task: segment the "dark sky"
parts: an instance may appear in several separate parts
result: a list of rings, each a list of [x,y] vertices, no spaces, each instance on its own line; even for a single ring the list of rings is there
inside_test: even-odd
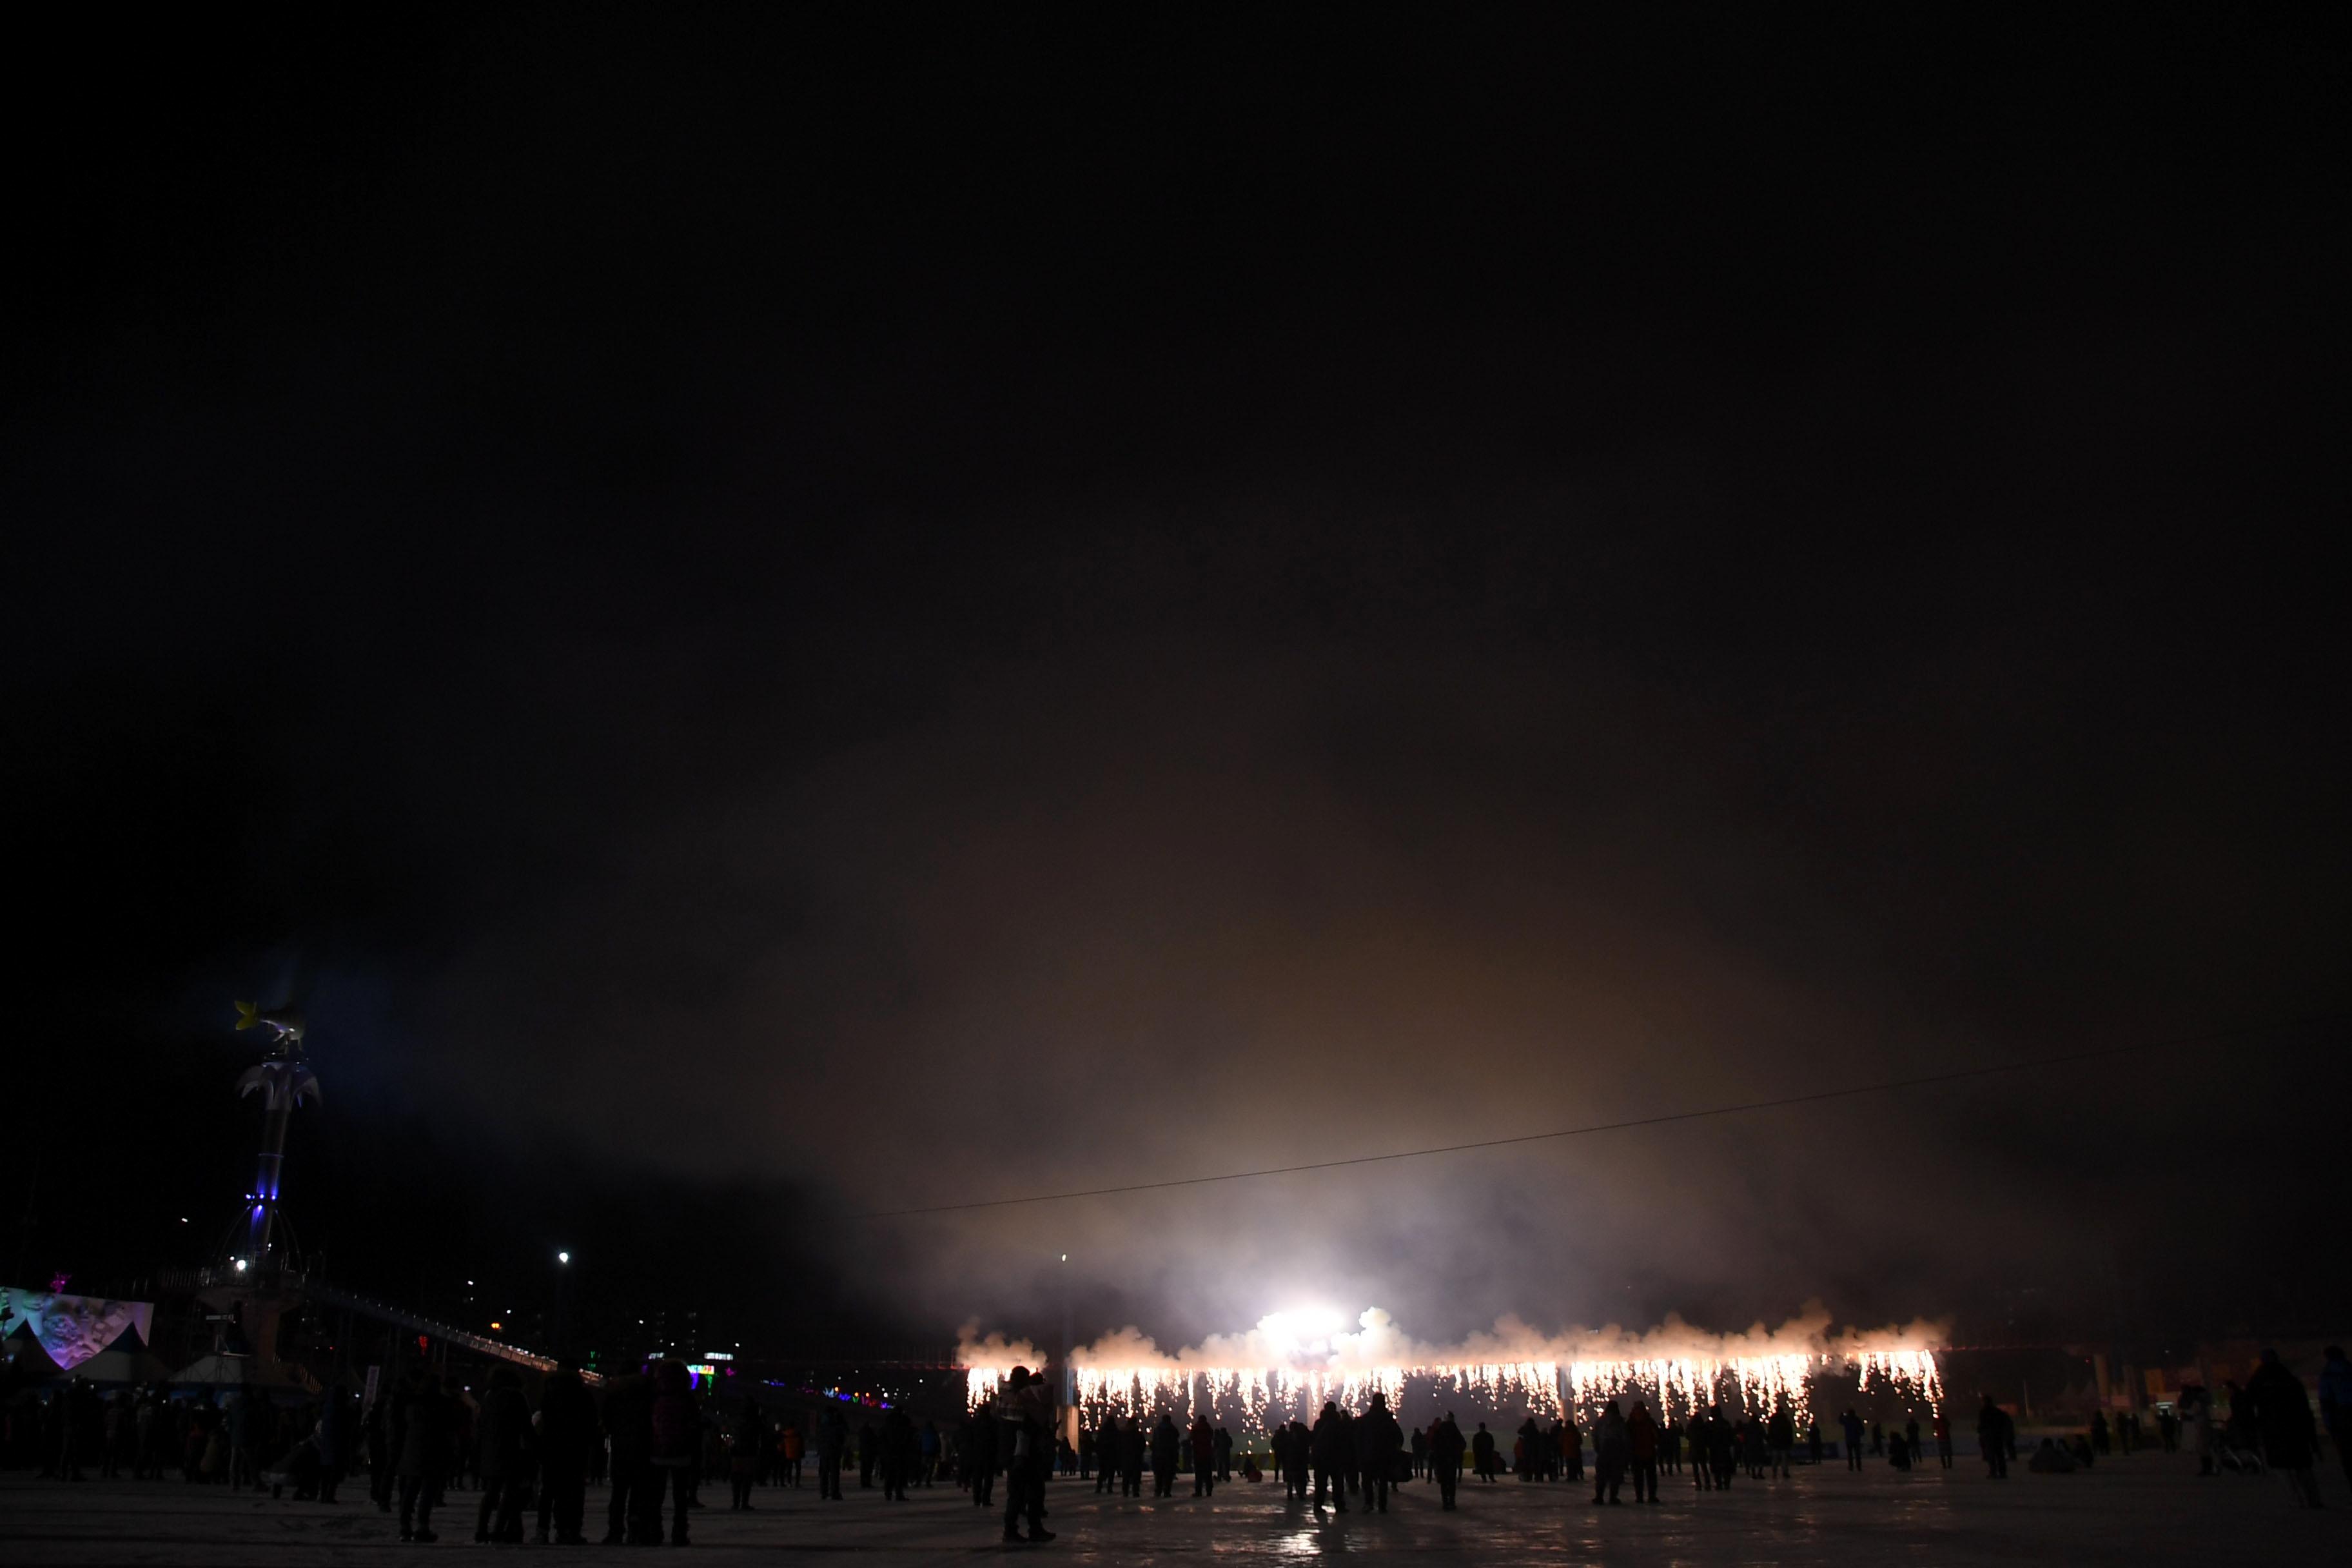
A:
[[[13,1266],[120,1278],[228,1213],[247,1156],[230,998],[300,992],[330,1099],[297,1142],[295,1209],[341,1273],[422,1298],[564,1237],[641,1296],[723,1293],[760,1332],[1036,1321],[1045,1258],[1073,1252],[1087,1320],[1181,1338],[1307,1299],[1385,1307],[1430,1337],[1493,1320],[1747,1322],[1820,1295],[1843,1318],[1951,1314],[1988,1336],[2024,1302],[2062,1330],[2312,1321],[2350,1284],[2341,1248],[2300,1228],[2332,1189],[2347,1083],[2340,1023],[1810,1110],[1231,1187],[877,1225],[856,1212],[1343,1157],[2339,1013],[2352,1004],[2341,532],[2347,518],[2345,37],[2230,16],[1649,12],[1628,31],[1483,11],[1403,23],[1303,14],[574,6],[238,16],[55,35],[10,91],[16,260],[0,489],[9,537],[6,780],[17,832],[19,1137],[38,1185]]]

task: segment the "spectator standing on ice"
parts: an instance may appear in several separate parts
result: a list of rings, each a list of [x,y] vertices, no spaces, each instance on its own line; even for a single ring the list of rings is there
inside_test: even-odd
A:
[[[430,1543],[438,1538],[429,1529],[429,1514],[439,1500],[439,1488],[447,1469],[450,1449],[448,1415],[444,1395],[427,1374],[412,1368],[396,1397],[392,1418],[391,1444],[397,1467],[401,1541]]]
[[[907,1500],[908,1488],[917,1474],[921,1460],[920,1437],[906,1412],[894,1408],[885,1415],[882,1430],[882,1453],[880,1462],[887,1500]]]
[[[1353,1462],[1351,1434],[1335,1402],[1327,1401],[1311,1432],[1311,1448],[1314,1474],[1313,1507],[1318,1513],[1324,1510],[1328,1492],[1338,1511],[1347,1511],[1346,1475]]]
[[[1863,1468],[1864,1425],[1850,1406],[1839,1419],[1843,1433],[1847,1469],[1859,1472]]]
[[[1197,1498],[1213,1497],[1216,1481],[1216,1435],[1203,1412],[1195,1415],[1190,1429],[1192,1460],[1193,1474],[1193,1496]]]
[[[482,1482],[474,1538],[476,1543],[519,1543],[522,1541],[521,1507],[532,1473],[530,1414],[515,1369],[502,1365],[493,1372],[476,1426],[476,1468]]]
[[[2010,1418],[1994,1402],[1989,1393],[1983,1398],[1979,1414],[1977,1428],[1980,1452],[1988,1466],[1989,1479],[2006,1479],[2009,1449]]]
[[[2298,1501],[2308,1508],[2322,1507],[2314,1468],[2316,1435],[2305,1388],[2284,1364],[2274,1349],[2263,1350],[2260,1366],[2245,1386],[2244,1398],[2251,1402],[2265,1462],[2286,1474]]]
[[[1495,1437],[1487,1431],[1485,1422],[1480,1422],[1470,1440],[1470,1449],[1473,1458],[1474,1470],[1483,1481],[1494,1482],[1498,1469]]]
[[[1154,1478],[1154,1498],[1171,1497],[1180,1458],[1181,1436],[1168,1412],[1162,1412],[1152,1431],[1150,1446]]]
[[[1766,1426],[1770,1472],[1775,1478],[1787,1479],[1792,1472],[1793,1452],[1795,1437],[1793,1411],[1784,1397],[1778,1402]]]
[[[1659,1474],[1658,1458],[1659,1429],[1642,1400],[1636,1398],[1625,1422],[1628,1443],[1628,1456],[1637,1502],[1657,1503]]]
[[[1433,1425],[1431,1434],[1431,1459],[1433,1476],[1440,1489],[1443,1510],[1455,1510],[1457,1490],[1466,1443],[1452,1415],[1448,1414]]]
[[[1140,1499],[1147,1440],[1139,1417],[1130,1415],[1120,1418],[1118,1431],[1122,1496]]]
[[[654,1485],[646,1490],[647,1536],[657,1542],[660,1530],[660,1510],[665,1479],[671,1504],[670,1544],[688,1545],[688,1512],[691,1507],[702,1443],[702,1417],[690,1374],[683,1363],[667,1358],[655,1364],[652,1380],[650,1459],[655,1472]]]
[[[2336,1447],[2348,1482],[2352,1482],[2352,1363],[2340,1345],[2326,1346],[2317,1387],[2321,1415],[2327,1435]]]
[[[1363,1496],[1366,1506],[1385,1514],[1402,1439],[1401,1429],[1388,1407],[1383,1392],[1376,1391],[1371,1394],[1368,1409],[1354,1425],[1363,1478]]]
[[[829,1405],[820,1415],[818,1425],[820,1500],[842,1500],[842,1475],[849,1437],[847,1420],[838,1407]],[[989,1433],[992,1424],[984,1414],[981,1418],[984,1437]],[[988,1474],[993,1474],[992,1442],[990,1454],[985,1461]],[[984,1504],[985,1500],[976,1496],[975,1500]]]
[[[1715,1485],[1711,1457],[1716,1415],[1706,1407],[1695,1405],[1685,1432],[1695,1490],[1713,1489]]]
[[[541,1544],[552,1540],[564,1545],[584,1545],[583,1522],[586,1478],[599,1437],[595,1404],[572,1362],[565,1359],[542,1384],[539,1435],[541,1487],[537,1535]]]
[[[1312,1433],[1302,1420],[1295,1417],[1285,1426],[1286,1439],[1283,1459],[1286,1491],[1299,1501],[1307,1500],[1312,1467]]]
[[[1622,1502],[1619,1494],[1630,1455],[1630,1443],[1625,1418],[1613,1399],[1604,1404],[1602,1414],[1594,1429],[1596,1458],[1594,1471],[1597,1487],[1592,1500],[1595,1505],[1618,1505]]]

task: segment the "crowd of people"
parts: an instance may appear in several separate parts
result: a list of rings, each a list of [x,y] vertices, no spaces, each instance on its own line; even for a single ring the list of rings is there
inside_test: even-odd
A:
[[[397,1520],[402,1541],[433,1542],[433,1516],[455,1491],[473,1489],[474,1541],[520,1543],[534,1513],[538,1542],[585,1544],[587,1488],[608,1483],[604,1542],[686,1544],[703,1484],[727,1479],[731,1510],[752,1510],[757,1487],[803,1487],[804,1459],[814,1447],[819,1498],[841,1500],[846,1474],[895,1502],[917,1488],[956,1485],[982,1510],[1001,1510],[1005,1542],[1045,1542],[1046,1479],[1069,1469],[1118,1499],[1171,1498],[1184,1477],[1201,1500],[1234,1479],[1278,1481],[1287,1503],[1313,1510],[1385,1512],[1403,1483],[1433,1484],[1443,1510],[1456,1510],[1463,1481],[1584,1482],[1589,1450],[1594,1506],[1657,1502],[1663,1479],[1685,1473],[1696,1492],[1789,1477],[1800,1453],[1818,1466],[1828,1448],[1821,1426],[1783,1402],[1766,1411],[1717,1405],[1661,1421],[1640,1397],[1605,1403],[1587,1428],[1570,1412],[1547,1421],[1528,1415],[1505,1442],[1481,1420],[1467,1434],[1451,1411],[1408,1432],[1378,1391],[1355,1412],[1328,1401],[1311,1422],[1294,1417],[1244,1444],[1206,1413],[1102,1414],[1064,1442],[1060,1411],[1041,1373],[1016,1367],[995,1399],[969,1407],[949,1433],[897,1407],[850,1413],[830,1401],[813,1417],[772,1418],[753,1394],[711,1410],[683,1363],[668,1359],[604,1382],[600,1398],[568,1363],[540,1379],[535,1408],[514,1366],[498,1366],[478,1392],[453,1375],[411,1366],[368,1408],[341,1386],[291,1407],[244,1392],[178,1397],[165,1385],[105,1394],[77,1379],[42,1401],[26,1390],[5,1407],[0,1453],[38,1452],[43,1477],[180,1479],[333,1503],[347,1475],[364,1468],[370,1500]],[[2196,1455],[2200,1471],[2278,1470],[2305,1506],[2321,1505],[2315,1468],[2323,1425],[2352,1481],[2352,1363],[2331,1345],[2320,1377],[2318,1422],[2303,1383],[2271,1352],[2245,1384],[2226,1384],[2223,1417],[2204,1388],[2190,1388],[2152,1421],[2096,1412],[2083,1431],[2042,1436],[2023,1462],[2033,1473],[2069,1474],[2147,1446]],[[1896,1426],[1865,1421],[1849,1407],[1835,1421],[1847,1467],[1953,1465],[1951,1428],[1942,1411]],[[1976,1413],[1976,1445],[1990,1479],[2002,1481],[2020,1457],[2015,1420],[1988,1394]]]

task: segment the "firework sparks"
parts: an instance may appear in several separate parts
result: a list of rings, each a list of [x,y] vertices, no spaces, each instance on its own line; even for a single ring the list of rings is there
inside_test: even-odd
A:
[[[1616,1328],[1546,1338],[1511,1319],[1459,1347],[1438,1349],[1413,1343],[1377,1308],[1361,1314],[1355,1332],[1341,1331],[1345,1320],[1329,1312],[1272,1314],[1247,1334],[1221,1336],[1169,1356],[1131,1328],[1076,1353],[1071,1369],[1076,1403],[1090,1416],[1237,1412],[1249,1431],[1297,1416],[1311,1421],[1326,1400],[1360,1409],[1377,1391],[1395,1408],[1409,1382],[1488,1409],[1524,1409],[1541,1417],[1588,1416],[1608,1400],[1642,1397],[1675,1420],[1710,1405],[1759,1415],[1787,1405],[1801,1423],[1811,1416],[1811,1384],[1818,1376],[1853,1374],[1864,1390],[1880,1384],[1908,1401],[1938,1404],[1945,1394],[1932,1342],[1941,1326],[1923,1322],[1867,1334],[1850,1330],[1832,1338],[1826,1312],[1812,1305],[1777,1331],[1759,1325],[1744,1335],[1706,1335],[1675,1320],[1643,1336],[1630,1336]],[[980,1342],[967,1330],[960,1354],[972,1403],[992,1398],[1013,1364],[1042,1364],[1034,1346],[993,1336]]]

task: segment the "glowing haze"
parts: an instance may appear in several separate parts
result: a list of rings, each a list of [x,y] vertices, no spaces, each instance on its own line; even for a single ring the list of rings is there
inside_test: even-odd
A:
[[[1864,1389],[1882,1381],[1905,1398],[1939,1403],[1944,1393],[1935,1349],[1945,1338],[1947,1324],[1923,1320],[1874,1331],[1835,1329],[1821,1303],[1811,1302],[1777,1330],[1759,1322],[1741,1333],[1709,1333],[1670,1315],[1657,1327],[1637,1333],[1614,1325],[1548,1336],[1512,1315],[1451,1346],[1416,1342],[1379,1307],[1363,1310],[1351,1331],[1342,1315],[1327,1308],[1276,1312],[1245,1332],[1214,1335],[1170,1353],[1130,1325],[1073,1352],[1071,1367],[1079,1404],[1093,1415],[1236,1408],[1252,1429],[1295,1414],[1310,1418],[1327,1399],[1359,1407],[1377,1391],[1394,1407],[1411,1378],[1454,1389],[1479,1405],[1559,1415],[1626,1395],[1654,1399],[1668,1415],[1685,1418],[1695,1406],[1719,1403],[1759,1413],[1786,1403],[1801,1421],[1810,1412],[1810,1380],[1817,1374],[1853,1373]],[[1034,1344],[992,1333],[982,1338],[971,1323],[961,1335],[958,1353],[974,1402],[990,1397],[1013,1366],[1044,1364]]]

